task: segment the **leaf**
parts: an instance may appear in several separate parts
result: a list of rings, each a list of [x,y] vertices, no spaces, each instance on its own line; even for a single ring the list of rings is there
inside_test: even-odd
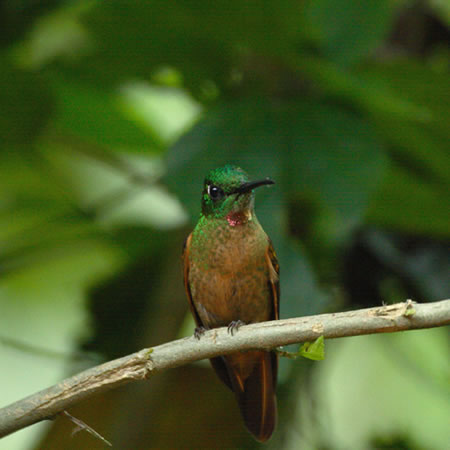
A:
[[[318,361],[319,360],[325,360],[325,355],[324,338],[325,337],[321,336],[313,342],[305,342],[299,347],[298,351],[294,352],[285,351],[280,348],[276,350],[277,354],[283,357],[290,359],[296,359],[300,356],[309,359]]]
[[[6,149],[11,146],[23,146],[28,149],[32,147],[34,139],[40,134],[42,130],[49,120],[53,102],[50,92],[44,81],[40,75],[20,70],[12,66],[3,56],[0,60],[1,69],[0,74],[0,103],[2,110],[0,117],[0,134],[2,137],[2,147]]]
[[[395,3],[389,0],[380,0],[376,2],[365,0],[358,1],[350,0],[315,0],[309,2],[306,8],[306,15],[311,26],[319,37],[319,44],[325,55],[330,59],[342,64],[353,63],[366,56],[377,47],[386,36],[392,23]]]
[[[290,110],[286,118],[287,126],[290,131],[286,137],[289,147],[286,151],[286,169],[289,176],[289,188],[304,197],[310,194],[313,199],[318,198],[321,203],[334,210],[343,219],[351,221],[356,219],[365,211],[371,192],[375,190],[382,178],[387,163],[380,140],[371,125],[358,117],[334,106],[305,102]]]
[[[300,355],[308,359],[314,360],[316,361],[325,359],[325,352],[324,337],[320,336],[313,342],[306,342],[300,347],[299,352]]]
[[[386,128],[390,125],[394,131],[400,122],[409,123],[414,126],[418,124],[447,139],[450,135],[448,124],[448,117],[450,113],[450,95],[448,89],[448,75],[445,69],[441,69],[412,60],[402,59],[392,61],[373,63],[360,67],[357,73],[363,82],[369,85],[376,85],[382,87],[396,97],[401,98],[421,108],[423,112],[421,118],[414,119],[391,114],[385,116],[379,113],[375,115],[376,119],[383,120],[383,124]],[[407,138],[407,133],[401,136]],[[421,151],[426,152],[426,148]]]
[[[422,180],[409,170],[394,164],[389,171],[380,189],[375,196],[367,214],[367,221],[378,226],[401,231],[416,235],[432,235],[445,238],[449,236],[450,210],[448,203],[450,189],[448,185],[432,183]]]
[[[138,120],[130,105],[120,93],[95,87],[95,85],[81,82],[75,79],[64,78],[57,75],[50,80],[55,93],[56,105],[55,126],[59,130],[91,142],[105,148],[125,150],[130,149],[134,150],[161,151],[164,147],[163,139],[156,130]]]

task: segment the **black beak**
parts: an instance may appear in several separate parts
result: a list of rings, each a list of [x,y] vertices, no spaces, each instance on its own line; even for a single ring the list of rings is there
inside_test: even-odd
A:
[[[234,190],[233,193],[242,194],[249,192],[258,187],[265,185],[271,185],[276,183],[272,180],[266,177],[266,179],[257,181],[248,182],[243,184]]]

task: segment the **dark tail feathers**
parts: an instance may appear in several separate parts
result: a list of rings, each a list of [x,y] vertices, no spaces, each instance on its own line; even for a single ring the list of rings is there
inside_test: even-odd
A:
[[[267,441],[271,436],[274,430],[277,419],[277,408],[275,392],[277,365],[277,356],[273,353],[261,351],[263,352],[255,352],[257,359],[252,371],[246,379],[242,379],[238,373],[229,373],[232,385],[246,426],[258,441],[263,442]]]

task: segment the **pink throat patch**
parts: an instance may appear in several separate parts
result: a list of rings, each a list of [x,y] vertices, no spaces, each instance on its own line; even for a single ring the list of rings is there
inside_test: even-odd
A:
[[[226,216],[226,217],[228,224],[233,227],[240,225],[241,225],[246,222],[247,222],[248,218],[247,218],[246,214],[240,213],[231,213]]]

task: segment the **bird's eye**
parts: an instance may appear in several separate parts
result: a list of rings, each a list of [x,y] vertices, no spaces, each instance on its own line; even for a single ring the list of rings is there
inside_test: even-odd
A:
[[[220,200],[224,195],[224,191],[220,188],[216,186],[212,185],[208,185],[207,190],[208,194],[213,201]]]

